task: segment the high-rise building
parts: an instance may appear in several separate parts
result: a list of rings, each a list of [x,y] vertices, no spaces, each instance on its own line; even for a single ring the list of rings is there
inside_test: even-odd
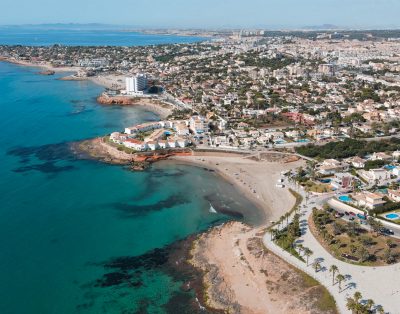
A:
[[[139,74],[133,77],[127,77],[126,80],[126,90],[127,94],[143,94],[143,92],[147,87],[148,82],[147,77],[143,74]]]

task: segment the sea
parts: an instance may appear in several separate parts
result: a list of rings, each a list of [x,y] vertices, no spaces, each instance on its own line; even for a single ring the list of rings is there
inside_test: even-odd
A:
[[[50,76],[38,75],[39,69],[0,62],[0,228],[0,314],[135,313],[196,313],[193,307],[195,296],[193,291],[181,289],[187,279],[183,276],[176,276],[166,266],[170,247],[188,237],[233,219],[256,225],[262,218],[260,212],[230,184],[211,171],[198,167],[168,163],[159,163],[142,172],[133,172],[123,167],[83,158],[71,151],[70,144],[77,141],[107,134],[141,122],[159,120],[158,116],[142,107],[103,106],[96,103],[96,97],[104,88],[87,81],[67,81],[57,80],[66,73]]]
[[[201,42],[208,39],[203,37],[170,35],[160,34],[147,34],[138,32],[117,30],[85,30],[63,29],[36,29],[21,27],[0,27],[0,45],[15,45],[38,46],[48,46],[56,44],[68,46],[139,46],[150,45],[173,44]]]

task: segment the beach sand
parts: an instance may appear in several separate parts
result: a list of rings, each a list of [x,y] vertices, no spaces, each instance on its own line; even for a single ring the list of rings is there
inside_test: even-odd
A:
[[[294,205],[295,199],[288,189],[276,187],[278,179],[282,177],[281,172],[296,168],[306,164],[302,160],[287,163],[283,162],[284,157],[280,158],[280,162],[276,161],[273,162],[264,160],[258,161],[243,155],[228,153],[205,153],[195,152],[193,156],[173,157],[171,159],[179,163],[185,163],[197,166],[205,167],[214,170],[240,190],[244,196],[255,203],[258,207],[264,211],[267,220],[264,224],[277,220]]]
[[[212,169],[234,185],[247,198],[255,203],[265,214],[267,220],[254,227],[238,222],[232,222],[213,228],[199,236],[193,246],[191,264],[203,272],[203,284],[206,296],[203,300],[208,307],[234,313],[262,314],[269,313],[295,314],[310,313],[337,313],[334,309],[330,311],[323,310],[319,303],[320,299],[327,295],[326,289],[317,283],[310,284],[305,275],[300,272],[281,259],[265,249],[262,243],[262,237],[265,233],[266,228],[271,222],[277,220],[292,208],[295,203],[295,198],[287,188],[275,187],[282,176],[281,172],[296,168],[306,163],[302,160],[291,162],[286,162],[287,156],[272,155],[266,160],[258,160],[252,156],[228,153],[205,153],[195,152],[194,156],[172,157],[173,161]]]
[[[308,280],[307,276],[295,269],[275,255],[264,248],[260,234],[254,229],[239,222],[231,222],[222,226],[216,227],[201,235],[194,243],[191,262],[196,268],[203,270],[203,283],[206,295],[203,299],[208,307],[232,313],[253,314],[279,313],[286,314],[319,313],[337,313],[334,309],[330,311],[325,309],[320,302],[327,292],[323,286]]]

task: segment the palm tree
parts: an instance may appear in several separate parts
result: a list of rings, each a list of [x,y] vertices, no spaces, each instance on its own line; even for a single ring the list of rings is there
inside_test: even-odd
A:
[[[283,224],[285,217],[283,214],[280,218],[279,223],[282,223],[282,228],[283,226]]]
[[[307,259],[306,261],[307,263],[307,267],[309,264],[309,257],[313,254],[312,250],[308,249],[310,248],[305,248],[304,251],[304,253]]]
[[[379,304],[376,308],[377,313],[381,314],[385,314],[385,312],[384,308],[380,305]]]
[[[320,270],[321,264],[317,261],[313,263],[315,264],[313,265],[314,267],[315,272],[318,272],[319,268]]]
[[[355,309],[356,311],[357,304],[355,300],[353,298],[349,297],[348,299],[347,297],[347,301],[346,305],[347,309],[353,313],[354,313]]]
[[[335,282],[335,273],[338,271],[338,267],[335,265],[331,265],[329,269],[329,272],[333,273],[332,274],[332,283],[334,286]]]
[[[359,302],[362,298],[362,294],[358,291],[357,290],[354,294],[354,296],[353,296],[356,303],[360,303]]]
[[[337,282],[338,280],[339,288],[339,292],[343,291],[342,290],[341,284],[342,282],[345,278],[344,276],[339,273],[336,277]]]
[[[368,299],[366,303],[366,305],[370,313],[372,311],[372,307],[373,307],[375,303],[374,302],[372,299]]]
[[[304,249],[304,247],[301,243],[297,245],[299,251],[299,255],[301,255],[301,253]]]

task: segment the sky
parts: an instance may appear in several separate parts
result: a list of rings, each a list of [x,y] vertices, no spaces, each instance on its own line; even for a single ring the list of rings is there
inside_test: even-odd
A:
[[[0,19],[0,25],[59,23],[100,23],[124,25],[130,25],[138,27],[222,28],[256,28],[260,27],[283,28],[300,28],[304,26],[331,24],[342,27],[361,28],[400,28],[400,0],[150,0],[13,0],[1,0]]]

